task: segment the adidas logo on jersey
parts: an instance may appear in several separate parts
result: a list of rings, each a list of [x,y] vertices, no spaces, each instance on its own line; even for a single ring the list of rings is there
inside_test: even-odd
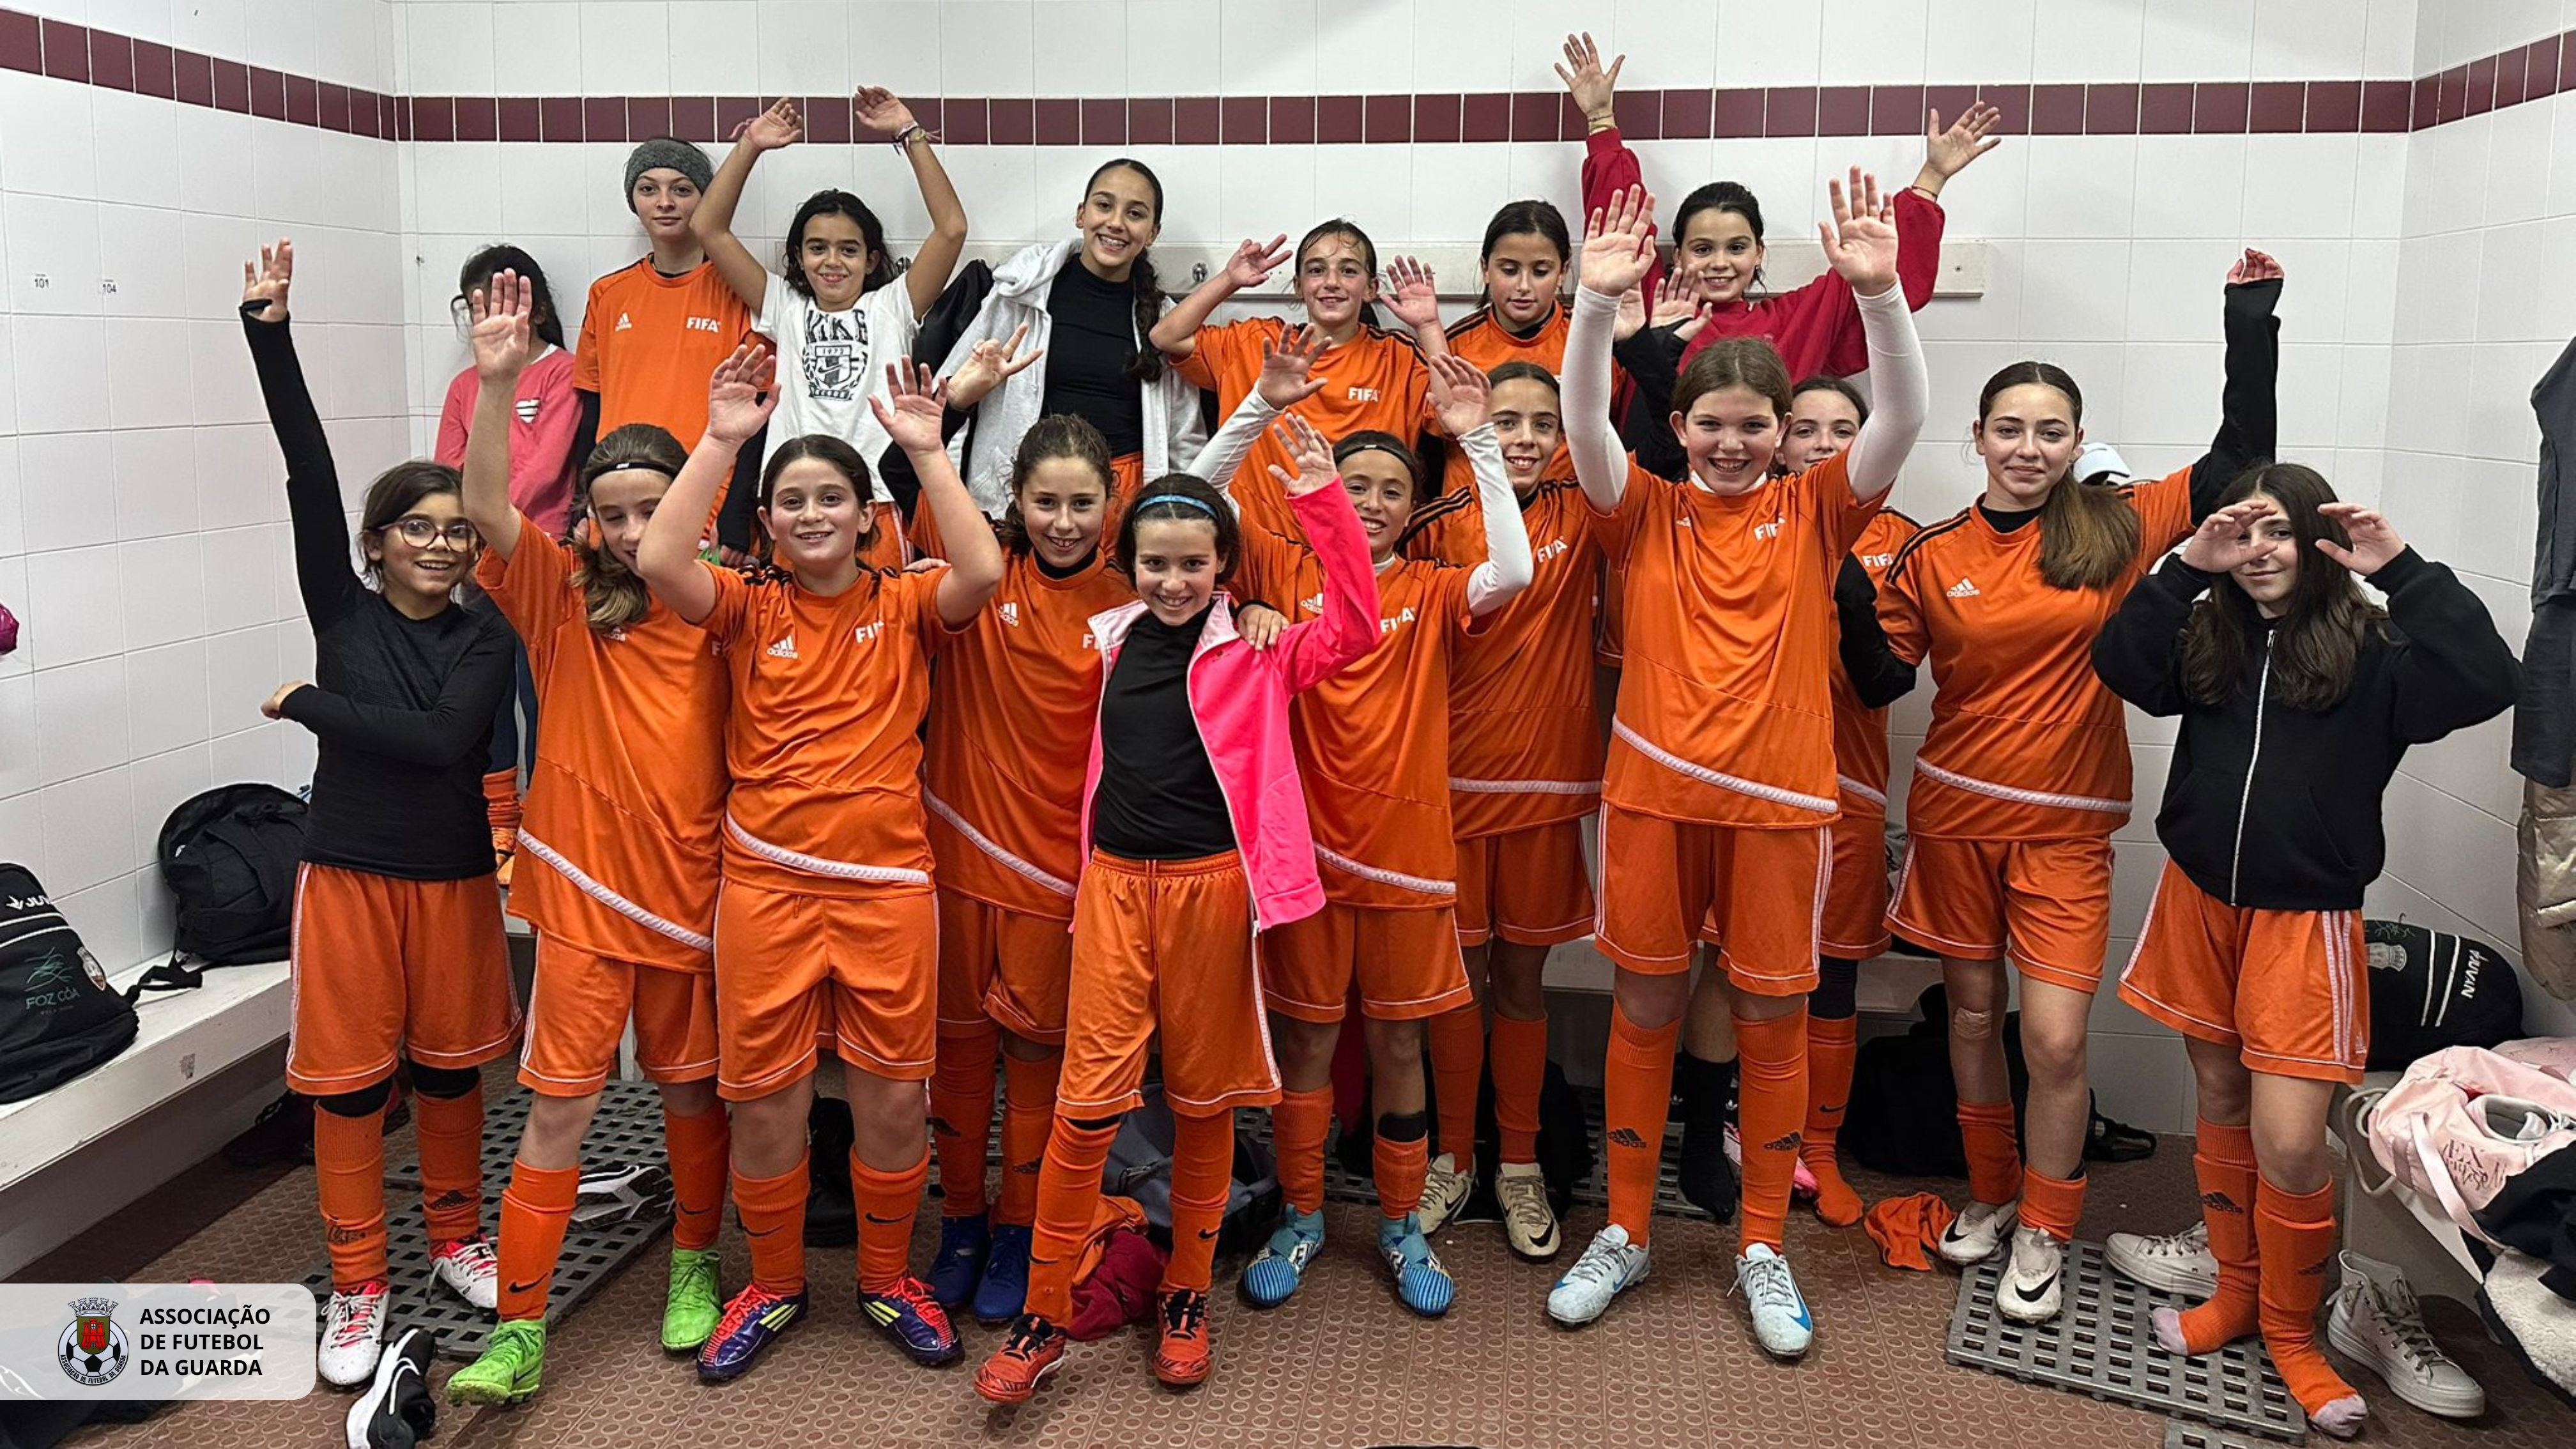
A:
[[[1969,580],[1964,577],[1945,591],[1947,597],[1954,598],[1976,597],[1980,595],[1980,590]]]
[[[1311,613],[1319,614],[1323,611],[1324,603],[1324,596],[1321,592],[1300,601],[1301,608]]]
[[[998,605],[997,614],[1006,625],[1016,628],[1019,623],[1019,612],[1015,600]]]
[[[799,658],[794,638],[792,634],[780,639],[769,646],[765,652],[767,657],[791,660]]]
[[[620,332],[632,329],[633,325],[629,315],[621,311],[614,330]]]

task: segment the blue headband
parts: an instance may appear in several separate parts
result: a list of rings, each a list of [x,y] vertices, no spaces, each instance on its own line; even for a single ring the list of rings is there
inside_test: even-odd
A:
[[[1151,496],[1140,500],[1136,506],[1138,510],[1158,504],[1176,504],[1194,508],[1214,518],[1216,510],[1204,500],[1188,495],[1165,493]]]

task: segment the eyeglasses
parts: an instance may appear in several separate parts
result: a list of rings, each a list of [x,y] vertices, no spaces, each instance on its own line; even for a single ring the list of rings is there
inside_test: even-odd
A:
[[[453,551],[469,551],[479,546],[479,534],[472,523],[460,520],[442,526],[429,518],[415,515],[402,518],[387,526],[388,530],[398,534],[405,542],[417,548],[426,549],[441,540]]]

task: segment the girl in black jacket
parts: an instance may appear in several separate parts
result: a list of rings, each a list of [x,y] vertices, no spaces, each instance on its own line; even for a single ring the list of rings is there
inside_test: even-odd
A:
[[[2180,552],[2131,593],[2095,643],[2095,667],[2109,688],[2151,714],[2183,719],[2157,827],[2170,859],[2119,991],[2123,1001],[2184,1035],[2198,1082],[2196,1173],[2219,1282],[2214,1297],[2191,1311],[2155,1310],[2157,1336],[2174,1352],[2207,1353],[2259,1329],[2286,1383],[2317,1427],[2342,1438],[2359,1430],[2365,1405],[2318,1351],[2313,1322],[2336,1232],[2324,1128],[2334,1084],[2360,1081],[2369,1033],[2360,905],[2385,860],[2380,799],[2406,748],[2496,716],[2515,701],[2518,665],[2478,599],[2445,568],[2412,551],[2378,512],[2337,499],[2323,477],[2300,464],[2264,464],[2239,477]],[[2385,611],[2367,602],[2356,575],[2387,596]]]

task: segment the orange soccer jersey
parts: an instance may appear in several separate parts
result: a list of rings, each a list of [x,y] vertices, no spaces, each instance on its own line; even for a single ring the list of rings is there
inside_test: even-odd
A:
[[[1135,598],[1134,589],[1100,559],[1070,577],[1053,577],[1029,554],[1011,556],[994,600],[948,642],[933,687],[925,795],[940,887],[1013,912],[1072,920],[1080,858],[1080,798],[1101,690],[1101,656],[1088,628],[1091,616]]]
[[[1589,816],[1598,802],[1602,759],[1592,661],[1600,553],[1591,512],[1571,481],[1545,481],[1521,503],[1535,563],[1534,582],[1489,618],[1451,665],[1450,788],[1455,836],[1465,840]],[[1485,555],[1481,505],[1470,491],[1461,505],[1447,508],[1407,545],[1417,554],[1464,566],[1482,563]]]
[[[752,332],[752,315],[709,262],[676,278],[660,274],[649,256],[597,279],[590,287],[575,360],[574,387],[600,396],[599,436],[632,422],[656,423],[672,432],[684,448],[694,448],[705,429],[709,374]]]
[[[1515,336],[1487,307],[1481,307],[1448,328],[1445,334],[1451,351],[1487,374],[1507,362],[1524,361],[1543,367],[1553,376],[1561,377],[1571,309],[1561,305],[1528,337]],[[1473,469],[1463,450],[1453,444],[1447,448],[1441,490],[1444,495],[1462,494],[1473,497]],[[1543,471],[1543,477],[1572,478],[1571,454],[1562,440],[1557,451]],[[1618,369],[1614,368],[1614,396]]]
[[[1997,531],[1976,505],[1925,529],[1901,549],[1880,586],[1880,615],[1894,653],[1912,663],[1929,659],[1936,684],[1932,721],[1917,759],[1906,812],[1910,834],[1927,838],[2034,840],[2108,836],[2130,816],[2131,767],[2122,703],[2097,679],[2091,644],[2142,572],[2191,531],[2188,468],[2156,481],[2121,487],[2142,523],[2137,554],[2109,586],[2065,591],[2046,585],[2039,572],[2043,527],[2035,520],[2009,532]]]
[[[541,867],[517,872],[510,907],[552,940],[593,956],[681,969],[710,970],[719,832],[726,787],[723,724],[729,702],[724,663],[709,633],[686,623],[656,598],[641,622],[603,634],[588,625],[573,552],[524,518],[509,558],[488,549],[476,574],[524,642],[551,727],[541,733],[520,838],[522,851]]]
[[[1625,810],[1677,821],[1760,829],[1795,829],[1826,825],[1839,813],[1832,740],[1830,675],[1835,670],[1831,584],[1842,559],[1879,505],[1853,498],[1843,455],[1733,498],[1659,478],[1631,462],[1625,492],[1615,514],[1593,516],[1607,554],[1626,565],[1625,657],[1604,784],[1604,801]]]
[[[723,869],[726,880],[773,892],[837,897],[930,890],[932,864],[920,801],[921,729],[929,698],[931,657],[947,638],[934,601],[940,573],[865,573],[837,597],[810,593],[783,572],[760,567],[734,571],[707,566],[718,590],[705,630],[723,643],[734,690],[726,730],[726,760],[733,784],[724,816]]]
[[[1845,812],[1885,816],[1889,767],[1887,707],[1872,709],[1862,706],[1847,672],[1837,663],[1830,671],[1835,753]],[[1899,549],[1919,531],[1921,526],[1901,513],[1884,509],[1871,519],[1850,551],[1874,586],[1881,588]]]
[[[1325,438],[1338,441],[1357,431],[1379,430],[1414,445],[1425,424],[1430,375],[1409,335],[1363,325],[1350,341],[1326,350],[1311,371],[1328,384],[1322,392],[1288,409],[1314,426]],[[1219,416],[1229,416],[1258,383],[1265,345],[1275,345],[1291,325],[1280,318],[1264,317],[1199,328],[1192,357],[1176,365],[1179,376],[1218,394]],[[1232,485],[1246,527],[1294,535],[1297,529],[1282,490],[1268,474],[1271,463],[1295,471],[1278,443],[1266,430],[1249,452]]]
[[[1377,574],[1382,639],[1369,653],[1297,697],[1292,707],[1292,728],[1327,900],[1361,908],[1418,909],[1452,906],[1455,898],[1455,851],[1449,800],[1449,702],[1455,657],[1475,626],[1466,601],[1470,570],[1425,560],[1397,560]],[[1320,617],[1324,585],[1320,566],[1303,544],[1246,526],[1243,591],[1271,601],[1296,621]]]

